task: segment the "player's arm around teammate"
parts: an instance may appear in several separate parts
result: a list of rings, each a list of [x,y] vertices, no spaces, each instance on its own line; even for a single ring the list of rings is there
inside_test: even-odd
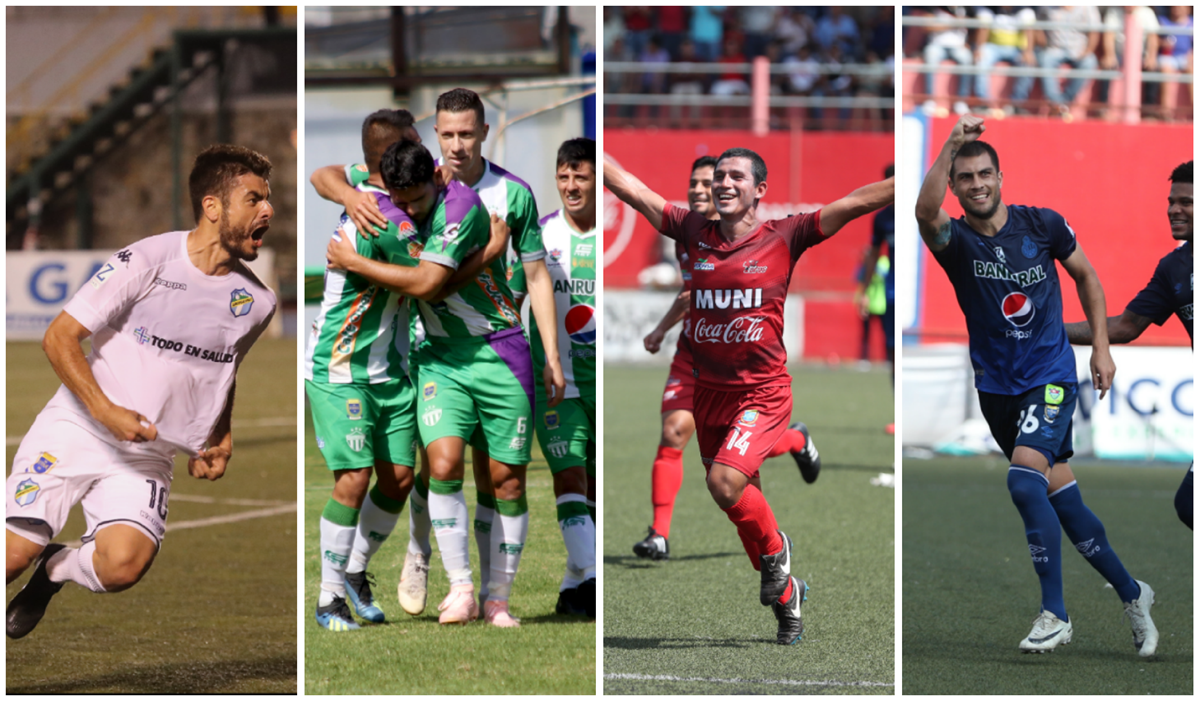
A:
[[[342,205],[360,232],[368,232],[386,229],[388,221],[382,213],[375,198],[371,193],[359,191],[346,181],[344,166],[332,165],[319,168],[310,176],[310,181],[320,198]]]

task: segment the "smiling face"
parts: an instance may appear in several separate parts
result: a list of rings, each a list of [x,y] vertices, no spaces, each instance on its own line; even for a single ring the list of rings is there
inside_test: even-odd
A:
[[[1193,183],[1172,183],[1168,200],[1168,214],[1172,235],[1175,240],[1192,241],[1193,213]]]
[[[710,166],[702,166],[695,169],[691,174],[687,196],[688,206],[690,210],[708,218],[715,212],[715,205],[713,201],[712,189],[714,168]]]
[[[1002,174],[997,169],[990,156],[986,152],[975,156],[960,156],[953,161],[950,186],[965,212],[973,217],[980,219],[990,219],[997,211],[1001,203]]]
[[[567,163],[559,165],[556,172],[556,183],[564,209],[576,220],[594,218],[596,198],[596,178],[593,165],[584,160],[574,167]]]
[[[711,192],[715,202],[716,209],[722,218],[731,217],[739,218],[755,207],[755,203],[765,195],[767,188],[766,182],[755,184],[752,169],[752,163],[749,158],[738,156],[720,160],[714,170]]]
[[[473,109],[460,112],[439,111],[436,116],[435,129],[444,164],[449,167],[455,179],[466,182],[468,178],[482,176],[482,147],[488,133],[488,126],[479,121]]]
[[[268,200],[270,193],[269,183],[258,175],[245,174],[240,176],[221,202],[221,211],[218,226],[221,245],[234,258],[249,261],[256,260],[274,211]]]

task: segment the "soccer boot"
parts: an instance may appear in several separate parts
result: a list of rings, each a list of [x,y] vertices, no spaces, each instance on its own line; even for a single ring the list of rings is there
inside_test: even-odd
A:
[[[640,558],[654,560],[669,560],[669,546],[667,538],[657,533],[653,527],[649,527],[647,537],[633,546],[634,553]]]
[[[798,430],[805,436],[805,447],[799,451],[792,451],[791,454],[805,482],[810,484],[815,482],[819,475],[821,464],[819,454],[812,441],[809,431],[803,422],[795,422],[789,426],[789,430]]]
[[[372,587],[375,583],[373,575],[365,572],[351,574],[346,572],[344,579],[349,599],[359,617],[373,623],[382,623],[386,621],[384,612],[373,601]]]
[[[777,531],[783,543],[783,547],[777,554],[760,556],[761,583],[760,596],[761,605],[769,606],[780,598],[786,590],[790,575],[790,557],[792,546],[792,540],[781,531]]]
[[[1071,643],[1073,628],[1071,622],[1064,622],[1051,612],[1042,610],[1034,621],[1034,626],[1030,634],[1018,645],[1022,652],[1038,653],[1052,652],[1058,645],[1065,645]]]
[[[579,587],[574,587],[560,591],[555,610],[556,614],[563,615],[581,616],[586,615],[586,613],[578,598]]]
[[[438,622],[444,625],[451,624],[459,624],[464,625],[478,618],[478,611],[474,592],[474,588],[472,584],[452,586],[450,592],[437,609],[441,612]]]
[[[589,578],[579,585],[577,592],[576,603],[582,607],[584,615],[592,619],[596,619],[596,582],[595,578]]]
[[[318,606],[316,610],[316,619],[319,625],[331,631],[340,632],[359,629],[360,627],[353,619],[345,598],[335,596],[328,606]]]
[[[407,552],[398,588],[398,599],[403,609],[412,616],[420,615],[425,610],[427,599],[427,584],[429,568],[428,558],[422,554],[415,554]]]
[[[51,544],[46,546],[39,557],[34,573],[23,589],[18,593],[7,607],[6,624],[6,633],[9,638],[18,639],[24,637],[34,629],[43,617],[51,598],[60,591],[64,583],[50,582],[46,569],[47,561],[54,555],[67,547],[62,544]]]
[[[807,599],[808,587],[804,581],[791,577],[793,589],[792,594],[788,601],[782,603],[777,600],[772,603],[772,610],[778,622],[777,643],[781,645],[790,645],[800,641],[804,626],[801,616],[801,606]]]
[[[504,628],[515,628],[520,626],[520,619],[515,618],[509,613],[507,601],[488,600],[485,605],[485,619],[487,623]]]
[[[1150,615],[1151,606],[1155,603],[1154,593],[1148,584],[1139,580],[1137,582],[1140,587],[1140,596],[1135,601],[1124,604],[1125,615],[1130,619],[1133,636],[1133,642],[1140,656],[1149,657],[1155,654],[1159,635]]]

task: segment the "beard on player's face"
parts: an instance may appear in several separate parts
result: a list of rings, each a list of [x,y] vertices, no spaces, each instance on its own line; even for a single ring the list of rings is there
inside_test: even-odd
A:
[[[989,185],[982,188],[969,188],[965,193],[957,195],[960,205],[966,213],[978,219],[986,220],[992,218],[996,213],[1001,203],[1001,199],[999,195],[999,189]]]
[[[230,254],[233,258],[249,261],[255,260],[258,256],[258,248],[269,226],[267,222],[257,218],[252,218],[244,222],[236,222],[232,219],[228,208],[223,208],[218,224],[218,231],[221,244]]]

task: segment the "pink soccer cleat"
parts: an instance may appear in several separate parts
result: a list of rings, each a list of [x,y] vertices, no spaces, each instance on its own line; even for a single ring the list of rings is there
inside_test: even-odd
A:
[[[500,601],[488,600],[485,604],[484,612],[486,622],[499,627],[510,628],[520,627],[520,620],[514,617],[508,612],[508,601]]]
[[[451,586],[450,592],[437,609],[442,613],[439,617],[439,623],[444,625],[449,624],[459,624],[464,625],[478,618],[478,610],[475,600],[473,584]]]

